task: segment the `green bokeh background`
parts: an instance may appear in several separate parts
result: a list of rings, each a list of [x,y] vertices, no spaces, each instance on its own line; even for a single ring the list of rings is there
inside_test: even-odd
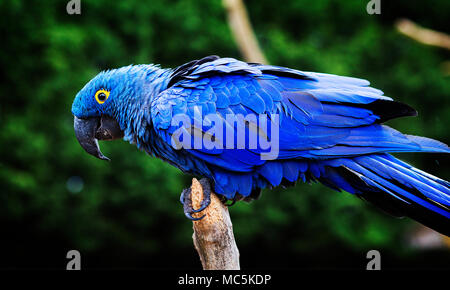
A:
[[[0,116],[0,268],[43,267],[64,268],[66,251],[74,248],[82,252],[83,268],[199,268],[200,264],[192,243],[192,223],[185,218],[178,198],[182,189],[189,186],[191,177],[121,141],[101,143],[103,152],[113,160],[109,163],[100,161],[82,151],[74,136],[71,103],[78,90],[101,70],[139,63],[159,63],[164,67],[173,67],[211,54],[242,58],[231,34],[221,0],[183,1],[131,1],[81,0],[82,15],[66,14],[66,1],[22,1],[2,0],[0,4],[1,53]],[[406,17],[432,29],[449,32],[448,17],[450,1],[382,1],[382,15],[366,14],[366,1],[252,0],[245,3],[259,42],[270,63],[308,71],[317,71],[365,78],[388,95],[419,109],[419,117],[389,121],[390,125],[405,133],[426,136],[450,143],[449,69],[442,64],[449,59],[449,51],[420,44],[399,34],[393,26],[396,19]],[[338,193],[318,184],[299,184],[294,188],[265,190],[260,200],[250,203],[240,203],[230,208],[235,235],[240,250],[242,268],[364,268],[367,261],[365,255],[369,249],[378,249],[382,254],[384,268],[449,267],[449,249],[424,250],[411,247],[408,238],[418,224],[406,219],[394,219],[347,193]],[[448,180],[450,176],[449,158],[443,155],[405,154],[402,158],[422,169]]]

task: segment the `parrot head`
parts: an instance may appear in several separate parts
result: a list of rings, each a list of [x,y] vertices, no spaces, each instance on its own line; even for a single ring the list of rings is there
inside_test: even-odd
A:
[[[155,78],[154,73],[157,68],[147,65],[132,65],[124,67],[101,72],[91,80],[77,93],[72,106],[72,113],[74,116],[74,125],[75,135],[80,144],[86,152],[102,160],[109,160],[100,150],[97,140],[112,140],[124,137],[123,131],[126,127],[125,123],[119,124],[118,120],[123,121],[124,114],[130,105],[134,105],[137,99],[142,98],[145,89],[149,88],[149,77]]]

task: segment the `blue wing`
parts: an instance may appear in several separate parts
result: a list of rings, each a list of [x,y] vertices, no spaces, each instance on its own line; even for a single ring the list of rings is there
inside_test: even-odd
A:
[[[416,112],[405,105],[393,101],[378,90],[368,86],[369,82],[359,79],[323,74],[302,72],[273,66],[261,65],[252,65],[229,58],[223,58],[202,64],[170,88],[164,91],[153,101],[151,114],[154,128],[163,139],[170,143],[171,134],[180,126],[171,124],[174,116],[178,114],[186,114],[194,124],[195,113],[203,119],[208,115],[215,115],[224,120],[226,116],[255,114],[278,114],[280,119],[279,144],[280,153],[277,159],[310,158],[334,158],[381,152],[414,152],[421,151],[444,152],[448,150],[447,146],[435,140],[405,135],[389,127],[379,124],[387,119],[401,115],[412,115]],[[188,150],[195,156],[224,169],[239,172],[249,172],[266,162],[260,156],[263,150],[259,148],[253,150],[247,148],[230,150],[206,149]],[[209,129],[204,126],[200,130],[205,132]],[[223,141],[224,148],[227,142],[225,137]]]
[[[305,72],[274,66],[246,63],[234,59],[211,57],[179,68],[175,71],[169,87],[153,100],[151,106],[151,119],[155,132],[166,146],[165,159],[186,171],[204,175],[215,181],[215,191],[229,198],[235,197],[237,193],[246,197],[255,189],[276,186],[301,179],[305,181],[317,180],[337,190],[342,189],[365,198],[394,214],[405,214],[427,223],[428,213],[418,213],[414,206],[418,205],[440,216],[449,217],[450,195],[449,183],[438,178],[419,171],[384,153],[393,152],[450,152],[447,145],[429,138],[405,135],[381,123],[387,120],[398,117],[416,115],[415,110],[386,96],[380,91],[369,86],[369,82],[361,79],[309,72]],[[268,152],[260,146],[251,149],[247,138],[243,149],[224,149],[228,143],[236,146],[237,128],[229,117],[245,116],[250,114],[257,117],[249,122],[258,123],[262,115],[279,116],[279,152],[274,160],[265,160],[262,156]],[[192,127],[186,129],[201,131],[200,138],[209,133],[213,121],[205,123],[201,120],[222,120],[227,128],[233,130],[232,140],[224,133],[218,141],[224,148],[171,149],[167,152],[167,144],[171,144],[173,134],[183,126],[173,121],[174,117],[181,114],[187,117]],[[263,132],[256,130],[254,134],[272,139],[274,130]],[[192,143],[199,137],[192,136]],[[381,191],[386,195],[375,195]]]

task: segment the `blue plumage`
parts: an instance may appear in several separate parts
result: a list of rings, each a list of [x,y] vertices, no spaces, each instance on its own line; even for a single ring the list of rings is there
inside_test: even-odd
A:
[[[394,215],[408,215],[444,233],[450,231],[450,186],[448,182],[420,171],[388,154],[395,152],[450,152],[449,147],[441,142],[422,137],[406,135],[380,123],[390,119],[403,116],[413,116],[417,113],[408,106],[383,95],[382,91],[369,87],[369,82],[361,79],[301,71],[275,66],[245,63],[231,58],[218,58],[213,56],[189,63],[174,69],[164,69],[151,65],[130,66],[100,73],[79,92],[73,104],[72,113],[79,119],[108,116],[116,120],[125,139],[154,156],[161,158],[185,172],[204,176],[213,181],[215,192],[229,199],[253,198],[259,189],[293,183],[299,179],[305,181],[318,181],[337,190],[342,189],[366,199]],[[237,137],[239,129],[234,122],[251,113],[257,118],[248,122],[244,129],[247,135],[279,140],[279,151],[274,160],[262,158],[269,151],[258,143],[256,147],[251,147],[251,138],[239,141]],[[199,131],[200,135],[191,134],[191,143],[199,142],[206,134],[221,136],[218,141],[224,148],[174,148],[172,141],[175,133],[181,129],[185,131]],[[262,114],[272,120],[279,115],[279,133],[271,127],[265,132],[253,128],[253,124],[259,124]],[[99,89],[107,89],[111,95],[102,105],[96,102],[94,96]],[[223,120],[223,134],[207,133],[218,120]],[[182,122],[174,122],[174,117],[184,115],[192,126],[184,128]],[[234,144],[233,150],[226,144]]]

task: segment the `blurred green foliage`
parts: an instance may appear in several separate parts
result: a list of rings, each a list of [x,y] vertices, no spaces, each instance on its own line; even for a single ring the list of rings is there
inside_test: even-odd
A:
[[[132,259],[147,258],[146,266],[155,267],[151,259],[172,252],[187,254],[192,260],[171,265],[198,265],[191,241],[191,222],[185,219],[178,197],[182,189],[190,185],[190,177],[122,141],[101,144],[105,154],[113,159],[110,163],[99,161],[83,151],[74,137],[70,109],[73,98],[79,89],[101,70],[137,63],[159,63],[164,67],[171,67],[211,54],[241,58],[232,37],[221,2],[208,0],[190,1],[130,1],[82,0],[82,15],[68,15],[65,9],[67,1],[21,1],[5,0],[0,2],[0,27],[2,36],[0,105],[0,221],[3,232],[0,244],[3,249],[10,249],[8,259],[2,259],[1,266],[30,264],[26,257],[34,251],[60,251],[64,256],[69,247],[100,259],[105,256],[118,260],[117,265],[135,266]],[[447,127],[450,116],[448,71],[446,77],[441,64],[449,57],[448,52],[419,44],[397,33],[392,25],[397,18],[408,17],[429,28],[446,31],[450,1],[398,1],[382,2],[382,15],[368,15],[365,9],[366,1],[292,0],[288,1],[252,0],[245,3],[262,48],[271,63],[309,71],[316,71],[367,78],[385,93],[418,109],[419,118],[390,121],[391,125],[403,132],[435,138],[448,143],[450,132]],[[405,246],[405,235],[416,224],[407,220],[393,219],[347,193],[334,192],[321,185],[299,184],[293,188],[264,191],[261,199],[250,204],[242,203],[235,205],[231,210],[235,234],[243,259],[257,246],[260,251],[271,252],[286,251],[294,259],[308,253],[319,253],[325,249],[345,249],[349,252],[358,253],[371,248],[385,249],[401,256],[415,254]],[[450,179],[450,170],[441,156],[404,155],[406,160],[421,168],[446,179]],[[108,266],[103,262],[92,260],[90,264]],[[289,264],[280,262],[279,267]]]

